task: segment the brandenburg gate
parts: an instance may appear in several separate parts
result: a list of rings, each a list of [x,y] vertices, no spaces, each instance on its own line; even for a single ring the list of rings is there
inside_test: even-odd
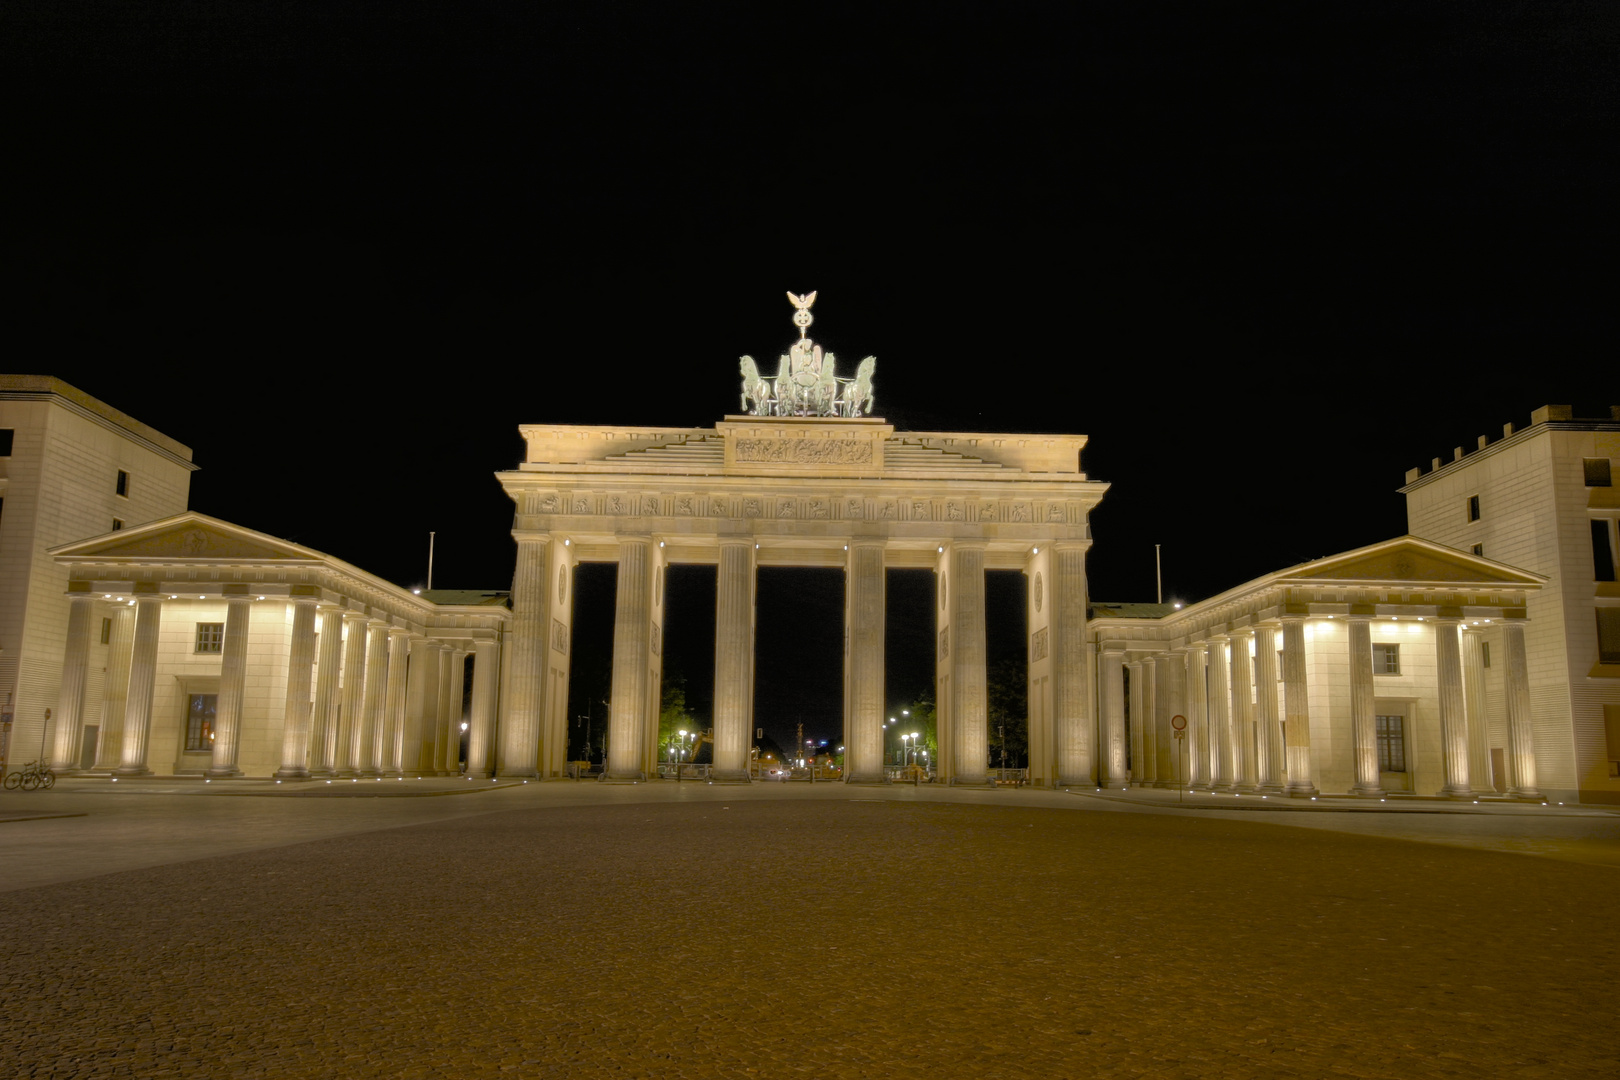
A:
[[[662,661],[666,567],[676,563],[717,566],[713,779],[746,783],[753,722],[756,568],[763,566],[843,567],[845,574],[844,737],[847,782],[883,781],[885,569],[932,568],[936,579],[936,696],[941,781],[986,784],[988,753],[984,571],[1021,569],[1027,584],[1030,781],[1039,786],[1085,784],[1095,776],[1095,731],[1086,630],[1089,514],[1107,489],[1080,471],[1085,436],[899,431],[872,414],[874,358],[865,358],[852,379],[837,376],[835,358],[806,336],[815,294],[790,297],[800,337],[781,358],[775,378],[763,378],[751,357],[741,358],[743,412],[706,429],[526,425],[524,463],[497,476],[515,504],[517,554],[506,698],[494,765],[504,777],[551,778],[565,774],[572,570],[579,562],[616,562],[617,574],[607,781],[634,782],[654,775]]]

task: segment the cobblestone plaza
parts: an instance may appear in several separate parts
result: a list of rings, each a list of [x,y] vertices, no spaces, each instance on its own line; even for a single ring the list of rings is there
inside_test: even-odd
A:
[[[905,1076],[1613,1076],[1620,1064],[1614,1003],[1590,989],[1620,952],[1611,899],[1620,855],[1620,817],[1602,809],[1526,806],[1371,809],[1347,802],[1284,810],[1176,809],[1173,791],[1092,794],[895,787],[515,784],[442,797],[334,798],[345,786],[216,785],[67,780],[51,793],[0,795],[0,854],[11,868],[0,910],[22,944],[3,959],[0,1053],[7,1075],[48,1077]],[[349,784],[346,794],[462,792],[446,780]]]

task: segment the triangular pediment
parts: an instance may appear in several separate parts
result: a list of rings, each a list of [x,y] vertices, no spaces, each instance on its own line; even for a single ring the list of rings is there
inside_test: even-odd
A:
[[[307,560],[320,558],[319,554],[285,541],[199,514],[189,513],[62,546],[51,550],[54,557],[87,562],[128,560],[217,560],[246,562],[276,560]]]
[[[1278,575],[1284,579],[1323,582],[1374,582],[1459,585],[1470,584],[1524,587],[1541,585],[1546,579],[1533,573],[1414,537],[1406,536],[1309,563]]]

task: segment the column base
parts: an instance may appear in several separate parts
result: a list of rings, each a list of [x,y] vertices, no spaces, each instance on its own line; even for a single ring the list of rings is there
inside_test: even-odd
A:
[[[1090,786],[1094,788],[1100,787],[1105,790],[1128,790],[1129,786],[1129,782],[1116,780],[1097,784],[1075,784],[1061,785],[1059,786],[1072,787]]]
[[[204,776],[210,779],[238,778],[242,776],[241,770],[232,764],[231,766],[211,767],[204,772]]]
[[[715,784],[736,785],[745,785],[751,783],[751,779],[746,769],[728,769],[726,770],[711,770],[710,782]]]
[[[121,777],[148,776],[154,775],[151,769],[144,765],[138,766],[121,766],[113,771],[113,775]]]
[[[319,779],[331,778],[336,775],[334,769],[319,767],[313,767],[308,770],[307,775],[311,778],[321,778]]]
[[[1471,789],[1464,787],[1455,787],[1448,785],[1435,794],[1439,797],[1457,800],[1471,800],[1476,797]]]
[[[997,785],[990,777],[977,778],[971,778],[953,777],[950,782],[950,786],[957,787],[976,787],[993,788]]]
[[[313,778],[311,772],[306,769],[290,769],[285,767],[276,771],[271,778],[276,779],[283,779],[306,780]]]
[[[1519,801],[1542,802],[1546,801],[1545,797],[1536,788],[1510,788],[1506,796]]]
[[[606,772],[599,778],[598,783],[615,784],[634,784],[647,781],[646,773],[636,772]]]
[[[1291,798],[1313,798],[1319,796],[1319,790],[1312,784],[1297,785],[1292,783],[1285,789],[1285,794]]]
[[[852,772],[847,773],[842,782],[848,785],[867,786],[883,786],[890,783],[882,771]]]
[[[531,772],[498,772],[495,778],[501,780],[530,781],[539,781],[538,771]],[[429,770],[423,770],[420,775],[425,777],[437,775]]]
[[[1355,797],[1372,798],[1381,798],[1386,796],[1387,792],[1383,789],[1376,786],[1368,787],[1358,784],[1352,788],[1350,794]]]

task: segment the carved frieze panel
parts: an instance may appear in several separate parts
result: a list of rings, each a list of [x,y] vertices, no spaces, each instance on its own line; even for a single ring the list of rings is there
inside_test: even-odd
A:
[[[661,512],[660,500],[657,496],[643,496],[641,500],[641,516],[659,516]]]
[[[846,519],[857,520],[865,518],[865,503],[863,499],[857,498],[851,498],[846,500],[845,515]]]
[[[997,518],[997,504],[993,502],[985,502],[980,505],[978,509],[978,517],[981,522],[995,521]]]
[[[1036,612],[1041,612],[1043,601],[1043,584],[1041,572],[1037,571],[1034,578],[1033,585],[1033,599]]]
[[[932,519],[932,508],[927,500],[915,499],[911,501],[910,520],[927,521]]]
[[[1048,628],[1043,627],[1035,632],[1032,636],[1030,655],[1031,662],[1036,662],[1045,659],[1048,654]]]
[[[762,500],[756,497],[752,497],[743,499],[743,516],[749,518],[755,518],[760,516],[762,511]]]
[[[560,496],[556,493],[546,493],[539,498],[538,512],[544,514],[551,514],[560,512],[562,504]]]
[[[552,626],[552,641],[551,646],[553,650],[566,656],[569,636],[567,627],[559,620],[554,619]]]
[[[607,504],[607,513],[614,515],[623,515],[630,512],[630,500],[622,494],[613,494],[608,497]]]
[[[873,443],[869,440],[739,438],[734,441],[735,460],[742,463],[787,464],[870,464],[873,459]]]
[[[661,629],[658,623],[654,622],[651,627],[651,638],[650,645],[652,655],[656,656],[660,655],[661,645]]]
[[[806,516],[812,519],[826,519],[830,517],[830,509],[829,500],[820,498],[813,498],[808,501],[808,506]]]
[[[573,498],[572,512],[575,514],[587,514],[591,513],[591,500],[588,496],[578,495]]]
[[[966,517],[964,505],[960,502],[955,501],[951,501],[946,504],[946,520],[957,522],[964,521]]]
[[[1031,518],[1031,508],[1029,503],[1023,502],[1016,502],[1009,505],[1009,511],[1007,520],[1014,522],[1029,522]]]
[[[798,516],[796,502],[796,500],[789,498],[781,498],[776,501],[776,516],[779,518],[793,518]]]
[[[949,626],[941,629],[939,637],[939,659],[942,661],[947,660],[949,656]]]
[[[893,520],[897,518],[898,512],[897,503],[892,500],[886,500],[881,503],[879,514],[880,518],[887,520]]]
[[[675,514],[678,516],[693,516],[696,511],[694,496],[684,494],[676,496],[675,507]]]

